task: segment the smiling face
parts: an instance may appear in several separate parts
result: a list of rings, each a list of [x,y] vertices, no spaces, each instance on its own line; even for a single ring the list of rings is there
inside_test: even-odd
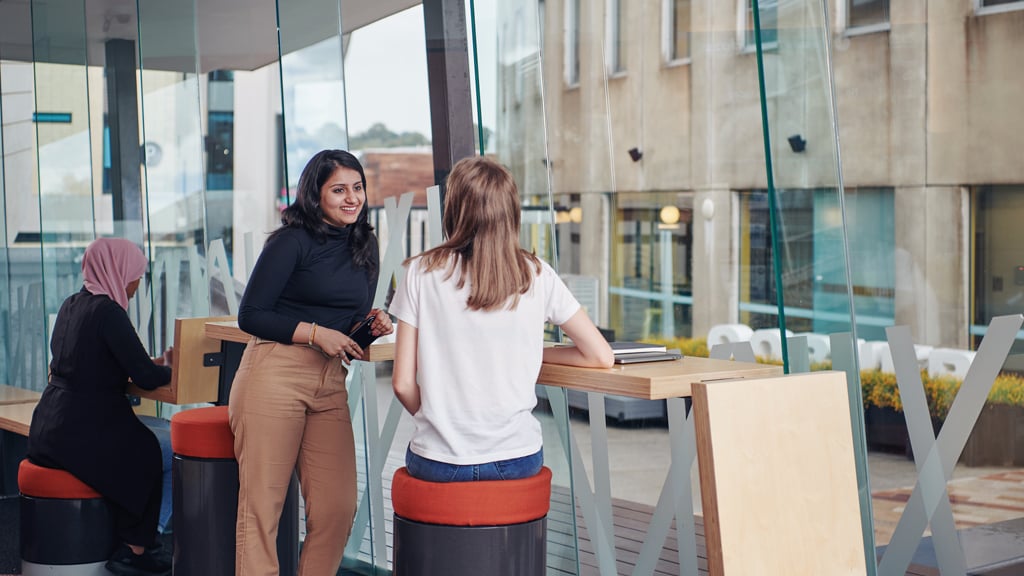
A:
[[[320,206],[325,222],[338,227],[344,227],[355,223],[366,199],[362,179],[358,171],[344,167],[338,167],[324,183],[320,190]]]

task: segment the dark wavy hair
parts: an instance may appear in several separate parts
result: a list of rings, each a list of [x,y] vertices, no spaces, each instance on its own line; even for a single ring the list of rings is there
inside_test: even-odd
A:
[[[368,209],[366,199],[366,179],[363,167],[357,158],[346,150],[322,150],[310,159],[303,170],[299,180],[295,201],[282,212],[282,226],[272,233],[270,239],[286,228],[304,228],[316,239],[321,242],[326,241],[328,225],[324,220],[324,215],[320,205],[321,188],[338,168],[348,168],[358,172],[363,183],[364,203],[355,223],[351,225],[349,238],[354,262],[359,266],[376,273],[377,263],[377,243],[373,228],[368,219]]]

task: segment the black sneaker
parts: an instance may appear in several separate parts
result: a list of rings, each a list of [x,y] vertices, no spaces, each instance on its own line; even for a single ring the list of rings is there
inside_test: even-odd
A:
[[[105,566],[111,572],[119,576],[170,576],[172,567],[169,559],[150,550],[136,556],[126,544],[121,544],[110,557]]]

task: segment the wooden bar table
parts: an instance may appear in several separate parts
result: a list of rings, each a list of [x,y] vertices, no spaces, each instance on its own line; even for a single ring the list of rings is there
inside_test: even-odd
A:
[[[37,402],[34,401],[26,403],[10,404],[0,406],[0,430],[8,431],[27,438],[31,421]]]
[[[240,329],[236,319],[211,321],[205,323],[205,333],[207,337],[212,339],[239,344],[247,344],[252,336]],[[369,362],[389,361],[394,359],[394,344],[387,342],[373,343],[369,348],[367,357],[362,360]]]
[[[611,501],[610,468],[605,411],[605,395],[610,394],[650,400],[664,399],[667,403],[671,458],[671,465],[632,573],[636,575],[653,575],[672,522],[675,517],[679,550],[680,574],[687,576],[698,576],[696,536],[692,498],[691,470],[697,457],[696,436],[692,409],[687,415],[686,401],[692,394],[692,386],[696,383],[781,376],[784,372],[781,366],[697,357],[685,357],[679,360],[619,365],[606,369],[592,369],[549,364],[542,365],[538,383],[549,386],[548,395],[558,431],[564,435],[562,445],[569,448],[574,492],[593,544],[593,548],[601,576],[612,576],[618,573]],[[594,477],[593,488],[569,424],[568,408],[563,389],[587,391]]]
[[[41,393],[36,391],[19,388],[8,385],[0,385],[0,406],[5,405],[29,403],[36,403],[41,397]]]

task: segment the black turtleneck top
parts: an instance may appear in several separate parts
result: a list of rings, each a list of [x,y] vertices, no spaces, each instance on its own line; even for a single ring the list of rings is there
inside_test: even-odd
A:
[[[328,234],[322,243],[303,228],[291,227],[281,230],[266,243],[254,267],[240,304],[238,322],[242,330],[257,337],[290,344],[297,325],[302,321],[310,322],[346,333],[360,320],[366,316],[371,308],[378,276],[354,264],[349,238],[349,228],[328,227]],[[370,238],[376,253],[376,237]]]

